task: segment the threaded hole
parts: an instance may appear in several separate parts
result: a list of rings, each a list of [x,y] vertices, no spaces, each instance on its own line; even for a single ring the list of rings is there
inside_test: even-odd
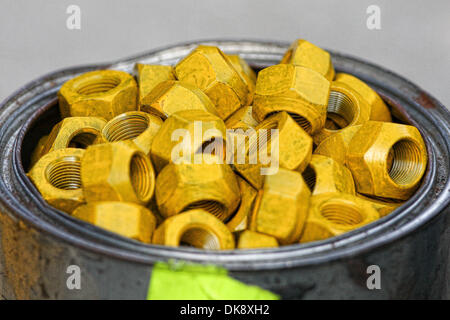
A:
[[[68,147],[73,148],[78,148],[85,149],[89,146],[93,144],[97,137],[97,135],[93,133],[84,132],[76,135],[71,139],[68,145]]]
[[[356,107],[352,100],[346,95],[341,92],[335,91],[331,91],[330,93],[327,110],[327,118],[334,123],[337,127],[341,129],[349,125],[354,119],[357,112]],[[332,130],[333,128],[329,124],[324,127]]]
[[[288,113],[292,118],[306,133],[310,134],[312,130],[312,126],[310,122],[304,117],[300,115],[295,113],[290,112]]]
[[[145,200],[148,196],[151,190],[151,184],[152,186],[151,177],[151,172],[147,162],[143,155],[139,154],[135,154],[132,158],[130,164],[130,175],[131,183],[135,192],[137,196],[140,200]]]
[[[149,125],[148,118],[143,115],[137,114],[122,114],[111,120],[107,123],[103,130],[103,134],[106,140],[109,142],[119,141],[133,139],[137,137],[147,129]]]
[[[218,219],[223,220],[225,216],[226,212],[225,206],[221,203],[217,201],[211,200],[199,200],[201,201],[194,202],[185,207],[182,211],[186,211],[196,209],[202,209],[212,214],[218,218]]]
[[[120,84],[121,80],[120,79],[115,77],[108,76],[106,77],[102,77],[101,79],[95,80],[90,81],[84,84],[79,88],[78,87],[77,93],[81,95],[89,95],[101,93],[104,93],[116,87]]]
[[[72,157],[64,157],[56,160],[49,164],[46,170],[47,181],[48,180],[50,184],[56,188],[66,190],[72,190],[81,188],[81,172],[80,159],[74,156]]]
[[[420,176],[422,172],[424,162],[419,148],[415,143],[409,140],[404,139],[397,142],[393,145],[391,149],[393,152],[392,163],[389,169],[389,175],[394,182],[401,185],[404,185],[412,183],[417,180]]]
[[[213,250],[220,250],[220,243],[217,237],[214,233],[208,231],[202,228],[196,228],[191,228],[185,231],[181,237],[180,242],[181,245],[193,246],[193,247],[206,249]]]
[[[314,169],[310,166],[308,165],[304,171],[303,171],[302,175],[307,185],[311,192],[314,190],[316,182],[316,173]]]
[[[321,208],[321,213],[323,217],[333,224],[337,224],[345,226],[353,226],[359,224],[363,221],[363,217],[358,207],[347,203],[330,202],[325,204]]]

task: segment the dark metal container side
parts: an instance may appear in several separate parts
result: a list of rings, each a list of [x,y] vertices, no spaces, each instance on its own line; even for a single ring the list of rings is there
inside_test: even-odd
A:
[[[271,290],[286,299],[366,299],[438,299],[448,297],[449,213],[449,193],[450,116],[446,108],[424,91],[402,78],[378,66],[344,55],[332,52],[333,62],[338,71],[354,74],[373,86],[401,118],[416,125],[425,137],[429,154],[429,165],[423,182],[416,194],[398,210],[370,225],[338,237],[314,243],[293,245],[277,249],[221,252],[208,252],[190,248],[168,248],[141,244],[79,221],[46,205],[25,175],[27,144],[38,137],[33,131],[43,130],[35,121],[50,124],[54,121],[55,95],[61,84],[77,74],[98,68],[111,68],[132,72],[134,63],[173,64],[200,42],[170,47],[122,60],[117,63],[67,69],[52,73],[32,82],[9,97],[0,106],[0,298],[7,299],[134,299],[145,298],[154,262],[172,259],[224,266],[233,278]],[[220,46],[226,53],[239,53],[256,68],[277,64],[288,44],[257,41],[230,41],[201,41]],[[67,267],[76,264],[82,271],[81,290],[69,290],[66,283],[68,278]],[[367,267],[371,265],[378,265],[381,271],[381,290],[368,290],[366,283],[368,276]]]

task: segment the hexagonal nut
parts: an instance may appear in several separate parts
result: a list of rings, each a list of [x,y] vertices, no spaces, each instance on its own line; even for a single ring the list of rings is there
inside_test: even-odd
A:
[[[249,142],[246,146],[246,156],[245,163],[242,163],[237,159],[234,164],[234,169],[248,182],[257,189],[261,189],[264,178],[261,169],[266,169],[278,167],[301,172],[305,169],[311,158],[312,154],[312,138],[285,112],[280,112],[271,116],[259,124],[256,128],[256,132],[257,138],[249,138]],[[257,159],[256,163],[251,159]],[[264,159],[264,155],[268,160]],[[242,146],[237,147],[242,149]]]
[[[230,116],[225,122],[226,128],[229,129],[243,129],[244,131],[250,128],[254,128],[257,126],[259,122],[253,117],[252,110],[252,106],[244,106],[239,109]]]
[[[240,107],[247,104],[249,94],[251,90],[229,60],[220,49],[216,47],[200,45],[176,65],[175,72],[177,79],[181,81],[186,82],[199,88],[210,98],[221,118],[225,119]]]
[[[58,93],[59,107],[62,117],[75,117],[80,116],[97,117],[101,117],[108,120],[124,112],[137,110],[137,84],[132,75],[122,71],[108,70],[100,70],[85,73],[64,83]]]
[[[255,202],[250,224],[250,230],[276,237],[280,244],[290,244],[298,241],[307,217],[309,204],[310,192],[300,173],[280,168],[276,174],[265,176],[263,189],[259,191],[258,195]]]
[[[40,156],[42,156],[51,151],[71,147],[84,149],[93,144],[101,143],[101,132],[106,123],[104,119],[97,117],[67,117],[53,127],[41,151]]]
[[[140,204],[147,204],[153,195],[155,182],[155,176],[152,165],[148,157],[131,141],[120,141],[112,143],[93,145],[87,148],[81,162],[81,175],[84,195],[87,202],[98,201],[119,201],[132,202]]]
[[[361,127],[361,125],[356,125],[354,126],[350,126],[338,131],[322,141],[317,147],[314,151],[314,154],[317,154],[329,157],[331,158],[343,166],[345,164],[347,153],[348,147],[351,140],[356,133]]]
[[[146,243],[150,243],[154,231],[156,226],[156,220],[152,212],[144,207],[133,203],[113,201],[106,201],[102,202],[91,202],[78,207],[72,215],[77,218],[83,220],[96,226],[121,235],[122,236]]]
[[[369,121],[362,125],[349,144],[346,161],[347,167],[351,170],[356,186],[356,190],[360,193],[375,196],[403,200],[408,199],[418,187],[427,166],[427,152],[425,144],[418,129],[412,126],[386,122]]]
[[[160,213],[165,217],[173,216],[181,212],[193,209],[202,209],[209,212],[214,215],[222,221],[228,218],[236,209],[240,201],[240,192],[238,183],[234,174],[230,167],[226,164],[214,163],[187,163],[173,164],[173,163],[166,166],[158,175],[156,181],[156,200]]]
[[[152,160],[157,171],[161,171],[163,167],[172,162],[187,161],[192,163],[196,161],[196,156],[202,156],[202,153],[209,142],[211,146],[216,149],[210,149],[225,156],[224,151],[226,139],[226,128],[222,119],[208,112],[201,110],[184,110],[175,113],[165,120],[161,128],[154,137],[151,150]]]
[[[171,66],[157,65],[153,65],[143,64],[137,63],[135,67],[137,74],[137,78],[139,86],[139,98],[138,100],[139,110],[143,111],[142,110],[149,106],[152,101],[151,93],[156,86],[165,81],[170,80],[176,80],[174,73],[174,68]]]
[[[253,116],[260,122],[275,112],[284,111],[288,112],[299,125],[309,134],[313,134],[322,128],[325,124],[327,105],[330,92],[330,82],[324,77],[314,70],[303,67],[286,64],[281,64],[268,67],[259,72],[257,80],[253,105]]]
[[[246,230],[241,232],[238,236],[237,249],[250,249],[265,248],[269,248],[278,247],[278,243],[275,237],[260,233],[248,230]]]
[[[238,55],[225,55],[229,60],[235,69],[240,75],[249,89],[249,92],[246,105],[250,105],[252,102],[255,88],[256,80],[256,74],[253,69],[249,66],[247,62]]]
[[[172,80],[168,81],[165,81],[156,86],[147,99],[149,104],[141,106],[141,110],[158,116],[165,119],[176,112],[186,110],[202,110],[218,116],[218,113],[215,106],[208,97],[208,96],[199,89],[187,83]]]
[[[122,114],[110,120],[104,127],[102,131],[102,139],[106,142],[111,142],[129,140],[134,142],[139,149],[147,155],[150,155],[151,147],[154,138],[164,122],[160,118],[152,114],[149,114],[145,112],[135,111],[131,111]]]
[[[158,244],[176,247],[183,243],[199,248],[211,250],[223,250],[234,249],[234,240],[231,233],[222,222],[209,212],[199,209],[187,211],[172,217],[167,218],[156,230],[153,237],[153,243]]]
[[[381,218],[389,214],[396,209],[401,206],[404,202],[402,201],[396,201],[394,200],[386,201],[387,199],[369,197],[361,194],[357,194],[357,197],[362,199],[366,201],[373,206],[374,209],[378,211],[378,212]]]
[[[66,148],[53,151],[45,155],[37,161],[28,174],[29,177],[40,193],[45,201],[50,205],[64,212],[71,213],[77,207],[85,202],[81,185],[80,162],[86,150],[81,149],[71,148]]]
[[[311,197],[310,207],[308,217],[300,239],[300,243],[315,241],[321,240],[340,235],[346,232],[354,230],[370,223],[378,219],[380,214],[369,204],[365,201],[353,195],[348,194],[328,193]]]
[[[302,173],[304,179],[312,193],[313,196],[325,193],[342,193],[355,194],[355,188],[353,178],[351,172],[344,165],[340,164],[331,158],[325,156],[314,154],[307,168]]]
[[[337,73],[336,75],[335,82],[340,83],[344,83],[362,96],[366,100],[369,105],[371,111],[370,114],[370,119],[376,121],[380,121],[391,122],[392,118],[389,109],[382,99],[375,90],[374,90],[364,82],[356,77],[352,75],[344,73]]]
[[[255,189],[242,178],[236,175],[240,191],[240,197],[241,201],[237,209],[230,218],[226,225],[230,230],[232,232],[241,231],[247,229],[249,224],[249,221],[253,206],[257,194],[257,190]]]
[[[326,51],[305,40],[299,39],[294,41],[286,52],[281,61],[280,64],[291,64],[301,66],[312,69],[318,72],[325,77],[328,81],[332,81],[335,75],[335,71],[332,63],[330,54]]]
[[[325,127],[316,133],[313,138],[316,145],[319,145],[323,140],[345,128],[361,124],[369,121],[371,110],[369,105],[365,99],[356,91],[345,83],[334,81],[331,85],[331,89],[327,109],[327,120],[330,120],[333,124],[333,126],[328,127],[326,122]]]

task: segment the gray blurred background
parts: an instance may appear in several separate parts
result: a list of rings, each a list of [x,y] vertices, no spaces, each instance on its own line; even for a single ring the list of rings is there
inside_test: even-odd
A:
[[[126,1],[110,0],[0,0],[0,101],[5,98],[20,86],[50,71],[75,65],[109,61],[178,42],[199,39],[228,38],[238,38],[292,41],[297,38],[304,38],[320,46],[351,54],[384,66],[404,76],[428,91],[444,104],[450,107],[450,95],[448,73],[450,69],[450,0],[423,1],[391,0],[318,1],[260,0],[198,0],[182,1],[170,0],[146,1],[130,0]],[[71,3],[81,7],[81,30],[69,30],[66,26],[67,15],[66,10]],[[373,4],[381,8],[381,30],[370,30],[366,27],[367,7]]]

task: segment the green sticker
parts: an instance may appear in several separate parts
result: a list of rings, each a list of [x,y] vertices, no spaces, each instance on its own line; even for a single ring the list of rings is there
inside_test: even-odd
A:
[[[215,266],[195,264],[173,263],[165,263],[159,262],[154,265],[152,272],[147,298],[149,300],[278,300],[279,296],[271,292],[252,285],[248,285],[228,276],[226,269]]]

